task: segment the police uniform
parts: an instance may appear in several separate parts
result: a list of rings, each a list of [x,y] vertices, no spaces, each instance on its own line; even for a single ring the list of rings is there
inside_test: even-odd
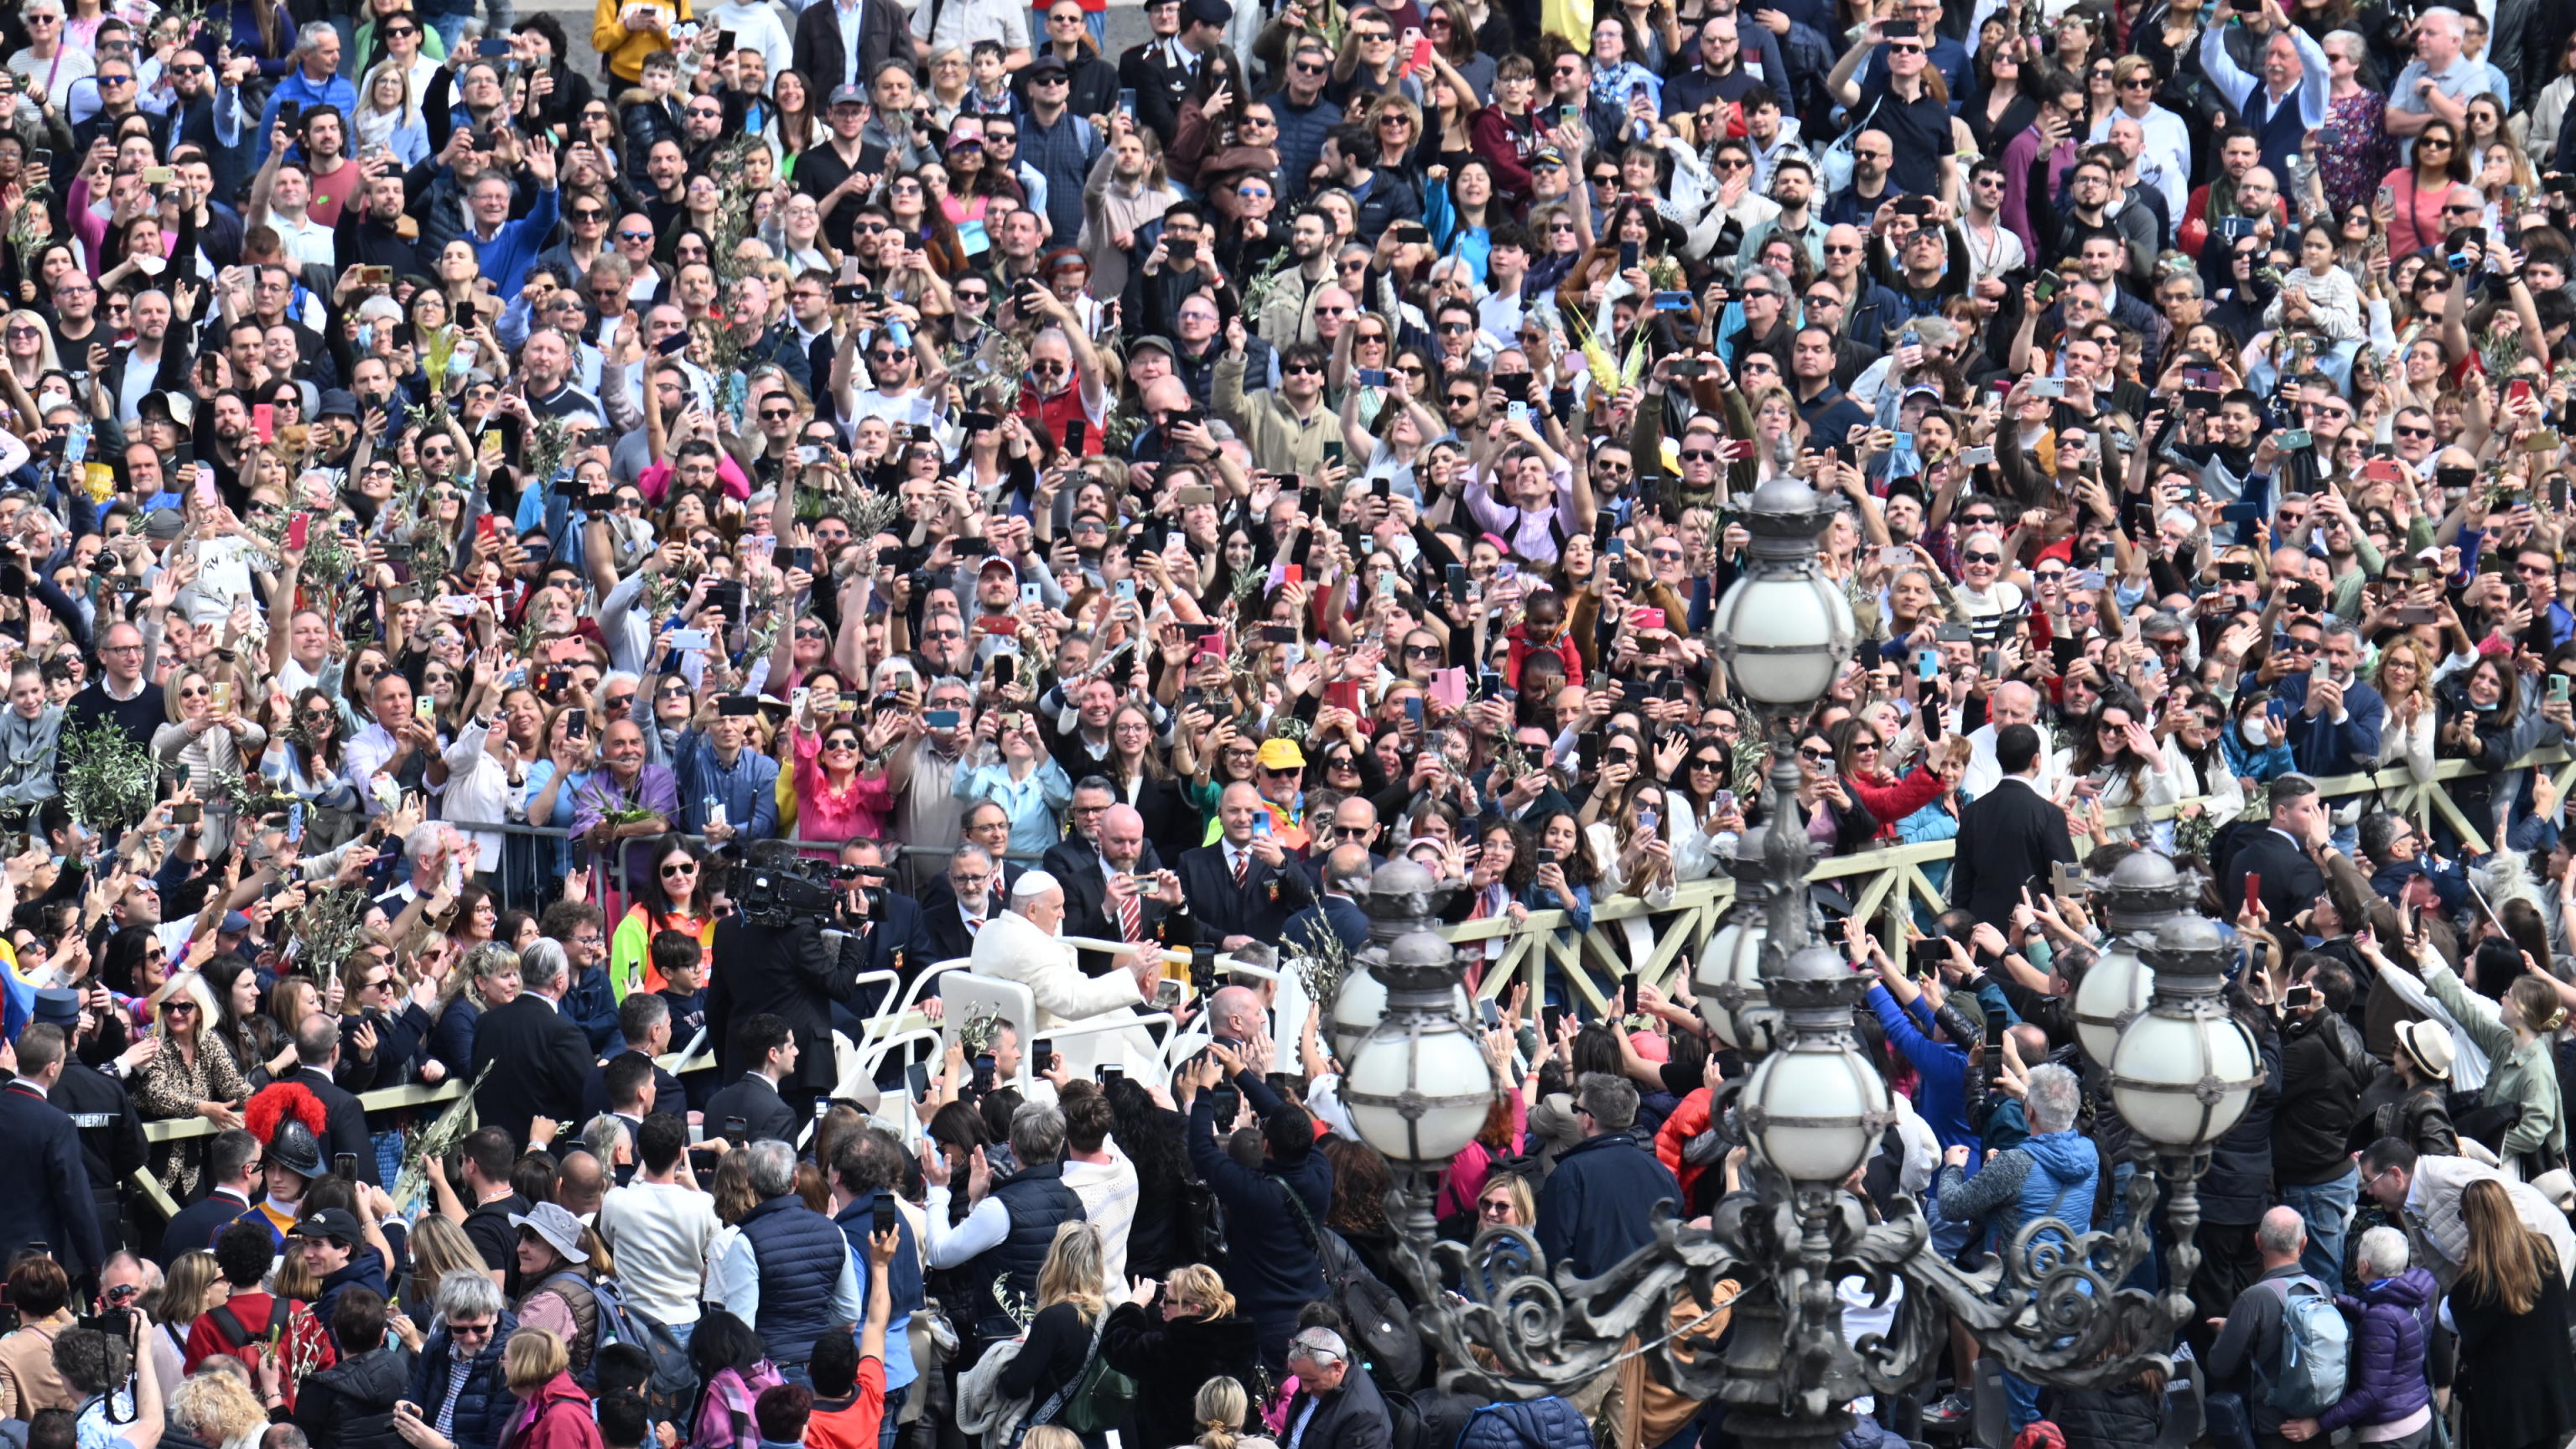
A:
[[[73,1118],[91,1191],[96,1221],[106,1250],[140,1249],[135,1220],[129,1210],[131,1174],[147,1165],[146,1144],[138,1114],[122,1083],[73,1056],[68,1058],[47,1100]],[[53,1024],[70,1036],[79,1031],[80,995],[72,990],[49,989],[39,991],[30,1022]]]

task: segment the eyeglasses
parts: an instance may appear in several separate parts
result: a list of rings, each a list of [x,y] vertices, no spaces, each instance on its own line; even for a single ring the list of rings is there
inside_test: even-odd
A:
[[[1724,769],[1724,760],[1713,757],[1699,757],[1688,760],[1687,766],[1691,772],[1716,772]]]
[[[2436,137],[2422,137],[2417,140],[2417,150],[2427,150],[2434,149],[2447,150],[2452,149],[2453,143],[2447,139]]]
[[[1801,758],[1813,763],[1828,763],[1834,758],[1830,749],[1817,749],[1801,746],[1798,751]]]
[[[1963,561],[1972,564],[1999,565],[2002,560],[2000,553],[1968,552],[1962,555]]]
[[[2433,430],[2429,428],[2399,424],[2393,426],[2392,431],[2395,436],[2428,439],[2434,436]]]
[[[699,867],[693,862],[666,864],[660,868],[660,876],[665,879],[677,878],[694,875]]]
[[[616,234],[617,238],[624,241],[641,242],[651,242],[654,238],[654,233],[649,229],[620,229]]]
[[[837,737],[824,741],[822,749],[827,752],[843,752],[859,750],[859,742],[853,737]]]
[[[2157,81],[2152,76],[2139,76],[2119,83],[2121,89],[2152,90],[2156,87]]]
[[[1713,463],[1721,460],[1721,455],[1718,451],[1702,449],[1687,449],[1680,452],[1681,460],[1688,462],[1706,462]]]

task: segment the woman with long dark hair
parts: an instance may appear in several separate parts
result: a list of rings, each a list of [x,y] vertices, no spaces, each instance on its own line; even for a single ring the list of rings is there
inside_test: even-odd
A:
[[[274,790],[299,798],[305,805],[305,838],[302,848],[308,857],[327,852],[355,836],[364,824],[364,802],[346,775],[341,715],[333,699],[317,688],[307,687],[294,696],[289,710],[270,734],[260,760],[260,773]]]
[[[716,914],[709,866],[685,835],[670,834],[654,846],[652,878],[633,886],[636,899],[611,938],[610,985],[619,1001],[633,990],[660,991],[664,983],[651,963],[652,940],[669,930],[697,938],[710,963]]]
[[[229,1051],[240,1076],[255,1090],[296,1069],[292,1034],[260,1010],[261,999],[256,964],[237,952],[220,953],[201,970],[216,1003],[212,1039]]]
[[[2454,187],[2471,181],[2470,160],[2457,128],[2445,119],[2431,120],[2415,138],[2410,163],[2388,172],[2379,184],[2391,194],[2394,213],[2385,219],[2390,256],[2395,257],[2440,244],[2449,232],[2442,211]]]

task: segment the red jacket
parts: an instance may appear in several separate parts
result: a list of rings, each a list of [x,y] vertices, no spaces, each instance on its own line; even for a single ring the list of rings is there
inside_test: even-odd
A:
[[[1709,1111],[1710,1091],[1704,1086],[1684,1096],[1668,1116],[1656,1135],[1655,1150],[1657,1156],[1679,1181],[1685,1203],[1696,1201],[1695,1184],[1707,1168],[1685,1162],[1682,1148],[1692,1138],[1708,1130],[1711,1125]]]
[[[513,1417],[513,1426],[502,1438],[502,1449],[604,1449],[604,1443],[592,1415],[591,1400],[567,1371],[559,1374],[542,1388],[533,1404],[522,1408]]]
[[[1519,689],[1524,662],[1535,653],[1553,653],[1563,661],[1568,683],[1581,687],[1584,682],[1584,663],[1570,629],[1562,629],[1553,643],[1541,643],[1532,638],[1525,623],[1508,629],[1506,636],[1509,646],[1506,683],[1515,690]]]
[[[1857,775],[1845,775],[1844,783],[1857,802],[1863,804],[1878,821],[1877,839],[1896,839],[1898,822],[1939,797],[1944,787],[1938,775],[1919,765],[1900,780],[1873,782]]]

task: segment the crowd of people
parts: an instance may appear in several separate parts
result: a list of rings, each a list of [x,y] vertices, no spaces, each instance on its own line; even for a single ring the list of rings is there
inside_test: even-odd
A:
[[[0,1176],[0,1432],[35,1449],[746,1449],[788,1444],[923,1449],[1569,1449],[1727,1442],[1723,1404],[1687,1400],[1631,1362],[1567,1396],[1489,1403],[1447,1387],[1415,1324],[1463,1285],[1401,1233],[1389,1166],[1354,1130],[1327,982],[1370,942],[1377,871],[1424,866],[1461,934],[1495,1092],[1485,1128],[1436,1185],[1440,1232],[1595,1277],[1747,1183],[1738,1050],[1712,1031],[1656,936],[1777,819],[1833,858],[1901,849],[1947,898],[1883,940],[1830,885],[1816,903],[1868,989],[1854,1025],[1899,1114],[1848,1189],[1964,1267],[2126,1220],[2135,1161],[2072,997],[2116,942],[2102,888],[2146,852],[2170,857],[2239,949],[2226,1007],[2258,1042],[2265,1080],[2200,1179],[2187,1396],[2154,1372],[2078,1390],[2000,1376],[2001,1417],[2028,1449],[2153,1444],[2185,1412],[2231,1449],[2345,1436],[2391,1449],[2557,1449],[2576,1429],[2565,1093],[2576,870],[2557,777],[2576,669],[2568,457],[2576,13],[2517,0],[1841,0],[1145,0],[1141,42],[1112,48],[1104,0],[598,0],[588,45],[504,0],[0,2],[0,831],[0,1137],[36,1168]],[[1799,782],[1768,786],[1769,722],[1737,696],[1713,625],[1768,513],[1819,516],[1813,568],[1848,604],[1853,655],[1787,737]],[[1962,1326],[1919,1383],[1851,1407],[1850,1449],[1973,1433],[1982,1347]],[[1024,985],[1027,1021],[949,1011],[938,968]],[[1592,982],[1511,955],[1521,931],[1578,935]],[[1883,1329],[1889,1304],[1844,1283],[1845,1332]],[[942,1040],[869,1057],[887,1022],[925,1019]]]

